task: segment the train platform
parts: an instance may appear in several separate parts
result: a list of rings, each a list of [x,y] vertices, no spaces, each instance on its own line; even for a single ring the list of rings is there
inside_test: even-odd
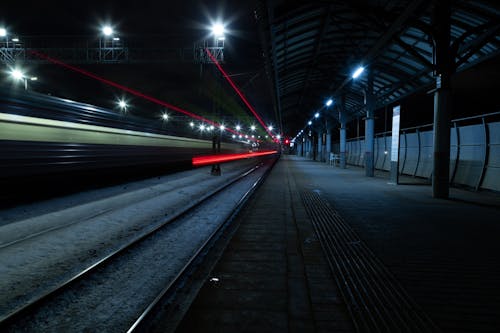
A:
[[[353,331],[380,332],[497,332],[500,328],[500,262],[497,257],[500,252],[500,196],[495,193],[480,193],[452,188],[448,200],[432,198],[431,186],[417,179],[400,179],[404,185],[390,185],[386,173],[378,173],[372,178],[365,177],[363,169],[356,167],[340,168],[298,157],[284,155],[237,219],[240,226],[176,332],[349,332]]]

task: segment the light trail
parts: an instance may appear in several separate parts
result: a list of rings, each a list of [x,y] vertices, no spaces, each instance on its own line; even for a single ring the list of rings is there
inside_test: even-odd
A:
[[[225,71],[217,60],[213,55],[207,47],[205,50],[210,59],[213,61],[226,80],[228,81],[231,86],[240,97],[244,103],[263,127],[268,134],[274,139],[274,136],[263,121],[256,111],[251,105],[243,94],[230,77]]]
[[[271,151],[266,151],[246,153],[234,154],[223,154],[213,155],[197,156],[192,158],[192,165],[195,167],[205,166],[207,165],[216,164],[243,159],[253,158],[255,157],[275,154],[278,152],[275,150]]]

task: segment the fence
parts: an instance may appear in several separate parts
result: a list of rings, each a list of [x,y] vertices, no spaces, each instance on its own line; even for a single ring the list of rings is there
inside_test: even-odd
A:
[[[453,120],[451,129],[450,160],[450,183],[458,185],[463,185],[477,189],[485,189],[500,191],[500,124],[498,120],[500,112]],[[417,177],[430,178],[432,174],[433,156],[433,133],[432,124],[417,127],[401,129],[400,139],[399,173]],[[390,171],[391,132],[378,133],[375,138],[374,163],[376,169]],[[347,163],[351,165],[364,166],[365,151],[364,146],[364,136],[347,140],[346,148],[347,152]],[[331,148],[335,153],[339,153],[339,143],[335,143]]]

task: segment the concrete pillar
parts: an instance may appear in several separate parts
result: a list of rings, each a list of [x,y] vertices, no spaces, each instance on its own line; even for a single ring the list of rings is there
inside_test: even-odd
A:
[[[326,137],[325,154],[324,153],[325,158],[325,162],[327,162],[328,164],[330,154],[332,150],[331,147],[331,141],[332,137],[331,133],[331,129],[327,129]]]
[[[450,4],[450,0],[434,1],[433,16],[435,55],[436,81],[436,88],[434,94],[434,121],[433,144],[433,161],[432,184],[433,197],[438,198],[449,198],[449,174],[450,152],[450,129],[451,107],[451,77],[454,71],[454,58],[450,46],[450,19],[451,15]]]
[[[339,148],[340,157],[339,155],[340,161],[340,167],[344,169],[345,169],[347,164],[346,161],[347,158],[346,153],[346,127],[347,119],[346,114],[344,110],[344,106],[345,100],[343,94],[340,99],[339,111],[340,131],[340,150]]]
[[[323,135],[322,131],[318,131],[317,149],[317,160],[321,162],[322,160],[323,162]]]
[[[307,141],[307,152],[306,156],[309,158],[312,158],[313,155],[312,151],[311,147],[312,149],[312,137],[310,136],[308,136]]]
[[[375,129],[374,131],[375,122],[374,114],[375,108],[375,97],[373,94],[373,72],[370,70],[368,74],[368,80],[366,90],[365,92],[366,96],[366,107],[365,130],[365,175],[369,177],[374,177],[374,139]]]

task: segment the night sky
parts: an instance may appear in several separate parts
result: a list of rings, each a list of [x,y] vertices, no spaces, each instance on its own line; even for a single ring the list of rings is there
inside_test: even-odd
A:
[[[12,34],[26,39],[32,36],[51,42],[63,35],[81,39],[96,39],[103,24],[111,24],[124,43],[135,41],[150,47],[191,48],[194,44],[210,37],[209,28],[212,22],[223,21],[227,28],[224,67],[247,96],[252,104],[266,121],[273,123],[272,97],[268,78],[265,73],[257,25],[254,15],[255,1],[156,1],[144,0],[140,1],[89,1],[83,2],[63,1],[39,1],[28,4],[18,1],[2,1],[0,8],[0,26],[4,26]],[[200,72],[200,65],[192,62],[171,61],[166,63],[152,63],[108,65],[77,65],[84,69],[167,102],[218,121],[233,122],[254,122],[250,114],[227,83],[222,80],[219,73],[211,66],[205,65]],[[23,64],[24,69],[31,75],[35,75],[40,79],[29,86],[32,90],[53,95],[113,108],[117,98],[126,98],[131,106],[128,112],[147,117],[157,117],[163,111],[161,107],[126,94],[114,88],[110,88],[98,82],[54,65],[37,65]],[[9,80],[3,74],[2,81]]]

